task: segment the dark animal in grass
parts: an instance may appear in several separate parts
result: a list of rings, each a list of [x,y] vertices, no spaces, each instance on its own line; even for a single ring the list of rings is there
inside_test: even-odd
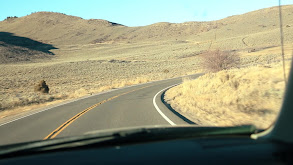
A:
[[[35,87],[35,91],[37,91],[43,93],[49,93],[49,88],[45,81],[43,80],[41,80]]]

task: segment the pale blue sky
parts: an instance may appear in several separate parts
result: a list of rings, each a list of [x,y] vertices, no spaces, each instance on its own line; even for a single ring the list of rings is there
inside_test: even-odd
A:
[[[278,5],[278,0],[102,0],[26,0],[0,0],[0,20],[4,20],[8,16],[17,16],[19,17],[31,14],[32,12],[43,11],[49,11],[58,12],[81,17],[85,19],[104,19],[113,22],[119,23],[128,26],[142,26],[152,24],[158,22],[167,22],[178,23],[190,21],[206,21],[222,19],[228,16],[240,14],[259,9]],[[282,4],[293,4],[293,0],[282,0]]]

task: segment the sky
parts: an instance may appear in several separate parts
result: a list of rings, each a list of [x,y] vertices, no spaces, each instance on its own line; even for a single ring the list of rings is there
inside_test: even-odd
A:
[[[103,19],[128,26],[143,26],[159,22],[164,22],[179,23],[191,21],[209,21],[221,19],[232,15],[236,15],[260,9],[279,5],[278,4],[278,0],[0,0],[0,21],[4,20],[7,16],[15,16],[19,17],[28,15],[33,12],[44,11],[58,12],[70,15],[81,17],[85,19]],[[293,4],[293,0],[282,0],[281,4],[286,5]]]

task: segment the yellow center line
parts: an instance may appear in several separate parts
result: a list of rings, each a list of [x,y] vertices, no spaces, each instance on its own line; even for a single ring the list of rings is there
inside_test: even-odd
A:
[[[68,120],[57,128],[42,140],[52,139],[54,138],[59,134],[67,127],[76,120],[83,115],[89,111],[102,104],[109,101],[114,99],[118,97],[135,91],[145,88],[152,86],[151,85],[147,86],[133,90],[117,95],[102,101],[98,103],[91,106],[77,114]]]

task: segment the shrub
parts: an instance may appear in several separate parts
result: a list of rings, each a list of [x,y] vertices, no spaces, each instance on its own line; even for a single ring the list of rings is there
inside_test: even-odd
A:
[[[209,51],[201,55],[202,59],[201,64],[202,68],[209,72],[217,72],[223,70],[227,70],[233,68],[238,67],[239,61],[239,57],[235,52],[223,51],[222,51],[218,49],[217,50]]]
[[[164,69],[163,72],[164,73],[169,73],[169,70],[168,69]]]
[[[45,81],[43,80],[41,80],[35,87],[35,91],[38,91],[42,93],[49,93],[49,88]]]
[[[19,17],[16,16],[13,16],[12,18],[12,16],[8,16],[8,18],[7,16],[5,20],[12,20]]]

